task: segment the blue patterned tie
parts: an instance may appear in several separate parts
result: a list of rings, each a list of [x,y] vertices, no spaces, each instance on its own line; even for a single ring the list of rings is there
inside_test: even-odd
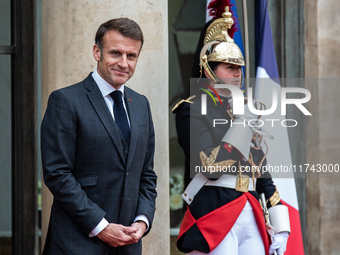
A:
[[[127,118],[126,112],[124,108],[122,97],[122,92],[118,90],[113,91],[115,92],[110,93],[110,95],[114,101],[114,104],[113,109],[115,121],[119,128],[124,138],[126,143],[127,143],[130,135],[130,130]]]

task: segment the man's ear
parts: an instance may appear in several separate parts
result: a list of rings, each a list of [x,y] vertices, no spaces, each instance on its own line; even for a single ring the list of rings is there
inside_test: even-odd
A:
[[[101,57],[101,51],[98,45],[96,44],[94,44],[93,49],[93,54],[94,58],[96,61],[100,61]]]

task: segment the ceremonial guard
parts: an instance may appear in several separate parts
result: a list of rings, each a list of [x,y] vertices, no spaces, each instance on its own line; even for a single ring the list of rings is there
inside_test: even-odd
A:
[[[265,143],[265,137],[262,131],[247,124],[260,118],[249,111],[245,104],[243,115],[233,114],[233,93],[229,90],[215,84],[228,84],[240,88],[243,81],[242,68],[244,61],[242,53],[232,38],[235,31],[235,25],[228,6],[220,12],[211,3],[211,12],[217,17],[205,25],[198,44],[194,69],[193,76],[196,80],[189,98],[181,101],[174,107],[173,111],[176,115],[176,125],[179,142],[184,151],[186,158],[186,169],[185,178],[187,186],[182,198],[187,202],[187,208],[181,226],[177,244],[180,251],[190,254],[210,254],[251,255],[284,254],[290,230],[289,216],[287,207],[281,204],[279,195],[269,173],[261,173],[261,167],[266,164],[266,154],[268,150]],[[259,202],[260,194],[264,194],[265,200],[262,209]],[[265,221],[263,209],[270,214]],[[264,106],[260,103],[254,103],[254,108],[257,105]]]

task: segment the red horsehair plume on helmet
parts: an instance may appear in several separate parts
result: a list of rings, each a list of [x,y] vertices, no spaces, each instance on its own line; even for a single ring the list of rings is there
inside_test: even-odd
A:
[[[234,5],[230,3],[230,0],[214,0],[210,2],[207,8],[209,11],[209,16],[214,20],[222,17],[222,15],[225,11],[225,7],[229,5],[229,9],[232,14],[232,19],[233,17],[234,22],[233,26],[228,31],[229,36],[232,38],[233,38],[235,32],[238,31],[239,27],[238,26],[238,21],[234,13],[231,9],[232,5],[233,7]]]

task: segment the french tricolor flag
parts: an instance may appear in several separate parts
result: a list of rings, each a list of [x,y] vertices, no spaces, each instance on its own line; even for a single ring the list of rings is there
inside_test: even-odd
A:
[[[272,104],[271,92],[276,88],[280,95],[281,87],[279,83],[279,77],[274,47],[271,30],[269,17],[267,9],[267,0],[256,0],[256,10],[255,14],[256,20],[256,70],[257,81],[255,89],[255,98],[262,102],[269,108]],[[288,240],[287,246],[286,255],[303,255],[304,253],[299,212],[294,175],[294,172],[285,173],[285,178],[273,178],[274,182],[280,194],[281,200],[289,209],[291,229],[291,233]],[[267,139],[268,148],[267,163],[273,166],[292,166],[292,161],[287,128],[279,124],[274,127],[264,127],[270,134],[274,136],[273,140]],[[280,123],[286,116],[282,116],[279,107],[274,113],[266,117],[269,119],[280,119],[275,123]],[[278,96],[278,106],[280,106],[280,96]]]

